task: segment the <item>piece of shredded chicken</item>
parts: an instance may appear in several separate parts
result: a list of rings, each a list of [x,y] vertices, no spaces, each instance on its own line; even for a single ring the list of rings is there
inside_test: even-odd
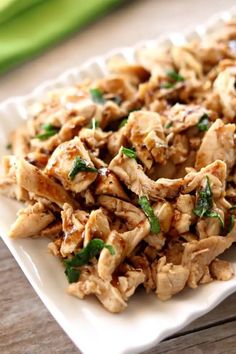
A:
[[[3,159],[0,180],[0,194],[25,203],[10,228],[9,236],[14,239],[29,237],[44,237],[50,240],[48,247],[50,253],[59,258],[64,266],[69,285],[68,293],[82,299],[92,293],[108,311],[115,313],[126,310],[129,299],[139,286],[145,288],[146,292],[153,292],[164,302],[188,287],[193,289],[215,280],[226,281],[234,277],[234,266],[229,262],[218,258],[236,242],[236,173],[235,123],[236,119],[236,22],[232,22],[201,41],[195,40],[180,46],[168,46],[142,50],[137,53],[137,62],[132,64],[118,58],[109,62],[110,73],[106,77],[95,80],[87,80],[71,87],[57,89],[47,95],[42,102],[37,102],[29,109],[29,120],[9,135],[11,150]]]

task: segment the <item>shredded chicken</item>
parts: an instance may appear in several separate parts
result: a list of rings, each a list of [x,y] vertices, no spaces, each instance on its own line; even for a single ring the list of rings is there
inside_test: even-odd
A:
[[[69,284],[68,292],[81,299],[92,293],[108,311],[116,313],[125,310],[129,299],[135,292],[138,286],[145,288],[146,292],[155,292],[160,300],[165,301],[186,288],[195,288],[216,280],[226,281],[234,277],[234,269],[230,262],[218,259],[236,240],[235,206],[236,200],[236,159],[235,136],[236,100],[236,55],[231,42],[236,40],[236,23],[235,21],[200,40],[195,40],[180,46],[168,46],[142,50],[137,53],[137,62],[130,64],[123,59],[115,58],[109,63],[111,72],[105,77],[94,80],[86,80],[71,87],[57,89],[47,95],[42,102],[37,102],[29,109],[29,119],[9,135],[11,150],[3,159],[0,193],[26,204],[20,211],[9,231],[10,238],[43,237],[50,239],[48,251],[62,261]]]

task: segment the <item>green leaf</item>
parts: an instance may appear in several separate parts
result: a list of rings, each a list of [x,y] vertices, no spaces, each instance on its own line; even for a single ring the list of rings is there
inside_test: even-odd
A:
[[[206,211],[204,215],[205,217],[216,218],[220,221],[222,227],[224,227],[224,222],[222,218],[219,213],[213,210],[209,211]]]
[[[230,217],[230,221],[228,227],[228,232],[230,232],[233,228],[235,220],[235,215],[232,215],[231,213]]]
[[[173,70],[169,70],[171,71],[167,71],[166,75],[173,81],[176,82],[180,82],[184,81],[183,75],[182,77],[180,74]]]
[[[79,270],[72,267],[68,266],[65,271],[65,273],[67,277],[69,283],[73,283],[78,281],[80,275],[80,271]]]
[[[193,210],[194,214],[200,217],[203,217],[205,213],[210,211],[213,205],[212,196],[212,192],[211,190],[208,175],[206,178],[206,183],[205,187],[201,190],[199,191],[198,196],[197,202],[195,207]]]
[[[128,148],[122,147],[122,153],[126,155],[126,156],[130,158],[135,159],[137,158],[137,155],[134,149],[130,149]]]
[[[171,126],[172,128],[173,122],[169,121],[171,122],[168,122],[165,126],[166,129],[169,129]]]
[[[96,168],[92,167],[89,166],[89,162],[80,158],[81,157],[76,157],[73,163],[73,165],[70,172],[69,172],[68,176],[71,180],[75,180],[74,179],[79,172],[93,172],[97,173],[98,171]]]
[[[236,205],[234,205],[230,208],[229,209],[230,212],[235,210],[236,209]]]
[[[122,120],[119,126],[119,129],[126,125],[128,121],[128,118],[126,118]]]
[[[114,255],[115,253],[114,248],[110,245],[105,244],[103,240],[99,239],[92,239],[85,248],[81,249],[76,255],[69,260],[65,260],[64,262],[67,267],[79,267],[89,263],[90,260],[100,254],[101,251],[104,247],[108,249],[111,254]]]
[[[42,126],[42,130],[45,131],[41,134],[36,135],[35,138],[36,138],[43,141],[46,140],[51,137],[58,133],[58,131],[61,129],[50,124],[46,124]]]
[[[163,83],[162,83],[160,87],[163,88],[167,89],[172,88],[175,86],[175,83],[167,82]]]
[[[203,115],[200,119],[197,125],[197,126],[200,132],[201,131],[207,131],[209,127],[209,116],[207,114],[203,114]]]
[[[90,94],[92,99],[95,103],[102,104],[106,103],[105,102],[105,98],[104,100],[103,93],[97,88],[91,88],[90,90]]]
[[[95,118],[91,118],[93,119],[91,120],[89,128],[94,130],[99,127],[99,123]]]
[[[152,233],[158,234],[160,231],[160,226],[158,218],[156,217],[152,208],[147,197],[145,196],[143,196],[139,198],[139,204],[147,217],[148,217],[150,223],[151,229],[150,227]]]

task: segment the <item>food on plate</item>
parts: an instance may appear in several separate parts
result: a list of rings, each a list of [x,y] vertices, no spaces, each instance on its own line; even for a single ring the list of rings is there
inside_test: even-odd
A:
[[[29,118],[24,125],[16,129],[9,138],[11,153],[3,157],[3,174],[0,180],[0,193],[25,203],[8,233],[12,239],[28,237],[45,237],[50,239],[48,250],[63,263],[69,284],[67,292],[82,299],[92,293],[109,312],[120,312],[126,309],[128,301],[138,287],[144,287],[147,293],[154,292],[160,300],[166,301],[187,287],[192,289],[215,280],[226,281],[235,276],[232,265],[219,257],[236,242],[236,157],[235,152],[236,84],[236,23],[232,22],[200,41],[194,40],[184,45],[145,49],[137,52],[137,62],[132,64],[115,57],[109,63],[110,74],[106,77],[93,81],[89,79],[72,87],[62,88],[49,93],[44,100],[33,105],[29,111]]]

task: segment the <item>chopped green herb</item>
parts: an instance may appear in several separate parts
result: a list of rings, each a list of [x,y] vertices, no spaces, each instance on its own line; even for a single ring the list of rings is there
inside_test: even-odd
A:
[[[173,81],[176,82],[180,82],[184,81],[183,75],[182,77],[180,74],[173,70],[169,70],[171,71],[167,71],[166,75]]]
[[[230,212],[236,210],[236,205],[233,205],[229,210]]]
[[[90,129],[96,130],[94,129],[98,128],[99,124],[99,122],[94,118],[93,118],[90,123],[90,127],[89,125]]]
[[[168,122],[165,127],[167,129],[169,129],[171,126],[172,128],[173,122]]]
[[[12,150],[12,145],[13,144],[9,143],[6,145],[6,149],[10,150],[11,148]]]
[[[161,83],[161,88],[170,89],[168,88],[173,88],[175,84],[176,83],[167,82],[162,84]]]
[[[223,227],[224,227],[224,223],[219,213],[213,210],[212,211],[213,204],[211,187],[210,186],[209,178],[207,175],[206,179],[206,183],[205,187],[200,190],[198,194],[198,199],[195,207],[193,210],[194,214],[200,217],[205,217],[218,218],[222,226]]]
[[[130,149],[128,148],[122,147],[122,153],[126,155],[127,157],[131,158],[136,159],[137,157],[136,153],[134,149]]]
[[[128,118],[126,118],[122,120],[119,126],[119,129],[126,125],[128,121]]]
[[[222,227],[224,227],[224,222],[222,218],[219,213],[213,210],[211,211],[206,211],[204,215],[205,217],[216,218],[220,221]]]
[[[211,209],[213,205],[212,196],[212,192],[211,190],[208,176],[207,175],[206,180],[207,178],[206,185],[203,189],[199,191],[198,199],[195,207],[193,210],[194,214],[200,217],[203,217],[206,212],[211,210]]]
[[[184,76],[183,78],[180,74],[173,70],[169,70],[171,71],[167,71],[166,74],[170,81],[162,83],[161,86],[161,88],[169,89],[174,87],[176,83],[184,81]]]
[[[230,220],[228,228],[228,232],[230,232],[233,228],[235,220],[235,215],[231,214],[230,216]]]
[[[76,157],[74,161],[73,165],[70,172],[69,173],[68,177],[72,180],[74,179],[79,172],[93,172],[97,173],[98,171],[96,168],[92,167],[89,166],[89,162],[80,158],[81,157]]]
[[[67,266],[66,271],[65,269],[65,273],[68,279],[69,283],[73,283],[78,281],[80,274],[80,270],[70,266]]]
[[[103,93],[97,88],[92,88],[91,90],[90,88],[90,93],[91,97],[94,102],[100,104],[104,104],[105,102],[105,98],[104,100]]]
[[[107,248],[111,255],[114,255],[115,253],[114,249],[112,245],[105,244],[103,240],[99,239],[92,239],[85,248],[81,249],[75,256],[68,260],[65,260],[64,263],[66,267],[65,273],[70,283],[73,282],[77,281],[79,278],[80,272],[78,267],[80,267],[86,264],[88,264],[91,259],[99,255],[103,248]]]
[[[59,128],[54,126],[50,124],[46,124],[42,126],[42,128],[44,132],[44,133],[36,135],[35,137],[38,139],[43,141],[46,140],[51,137],[58,133],[59,129],[60,130]]]
[[[209,127],[209,116],[207,114],[203,114],[203,115],[200,119],[197,125],[197,126],[200,132],[201,131],[207,131]]]
[[[145,214],[148,218],[150,223],[151,229],[150,227],[152,233],[158,234],[160,231],[160,225],[158,219],[155,215],[153,210],[147,197],[145,196],[143,196],[139,198],[139,204],[143,210]]]

